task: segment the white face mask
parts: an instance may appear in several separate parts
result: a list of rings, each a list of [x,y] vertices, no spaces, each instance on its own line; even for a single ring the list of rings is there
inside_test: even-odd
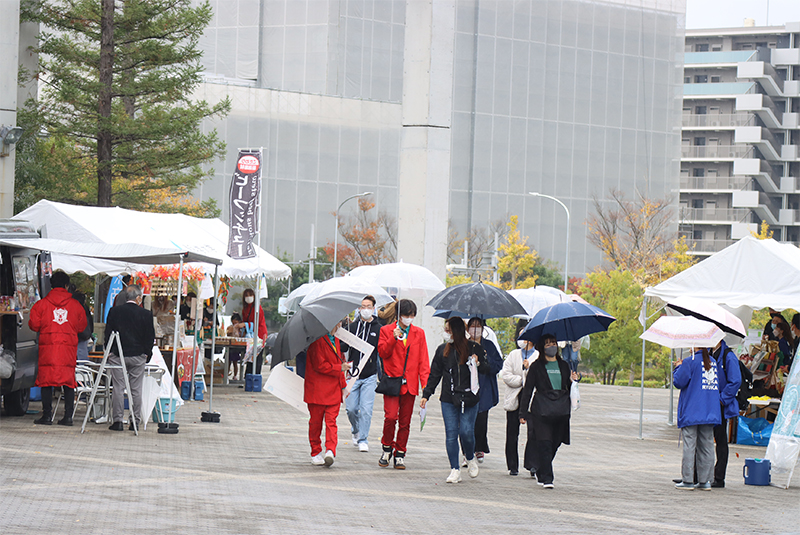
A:
[[[373,310],[375,309],[369,308],[366,309],[362,308],[359,312],[361,316],[364,320],[369,320],[373,315]]]
[[[250,304],[252,304],[254,301],[254,297],[252,296],[246,296],[245,299],[245,303]]]
[[[453,342],[453,338],[451,334],[445,333],[444,332],[443,337],[444,343],[451,343]]]
[[[520,349],[525,349],[527,342],[524,340],[519,340],[518,339],[517,344]]]
[[[406,316],[407,317],[402,317],[401,316],[400,321],[403,325],[407,327],[411,325],[414,319],[414,317],[410,317]]]
[[[483,329],[479,327],[474,327],[469,329],[469,332],[471,339],[476,341],[480,339],[482,337],[482,333]]]

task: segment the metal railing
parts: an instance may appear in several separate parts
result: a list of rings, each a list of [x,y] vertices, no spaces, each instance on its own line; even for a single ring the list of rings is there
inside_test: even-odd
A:
[[[682,127],[709,127],[713,128],[720,127],[730,127],[755,125],[755,115],[748,113],[736,113],[732,114],[684,114],[682,117]]]
[[[702,239],[696,240],[687,238],[686,243],[689,247],[689,253],[712,253],[717,252],[734,243],[734,240],[724,239]]]
[[[745,158],[750,156],[753,150],[751,146],[743,145],[706,145],[702,146],[681,146],[681,158],[685,159],[706,158]]]
[[[715,208],[711,209],[705,208],[687,208],[681,209],[681,221],[725,221],[736,222],[745,220],[751,213],[750,208]]]
[[[680,177],[680,189],[708,189],[725,190],[750,191],[754,191],[753,179],[749,177]]]

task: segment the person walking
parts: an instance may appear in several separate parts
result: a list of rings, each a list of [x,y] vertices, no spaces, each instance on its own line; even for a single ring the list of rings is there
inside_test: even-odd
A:
[[[503,366],[503,359],[495,343],[484,336],[485,322],[476,316],[468,321],[468,332],[471,340],[480,345],[484,350],[489,367],[489,371],[479,375],[479,395],[478,412],[475,423],[475,455],[479,463],[483,463],[485,454],[491,453],[488,443],[488,411],[499,403],[499,393],[497,376]]]
[[[560,357],[556,338],[549,334],[543,334],[534,348],[545,358],[539,358],[530,365],[520,399],[520,423],[525,424],[528,420],[532,420],[535,437],[535,454],[536,462],[535,473],[538,483],[546,489],[554,489],[553,460],[561,444],[570,445],[570,389],[572,381],[578,381],[577,373],[571,371],[568,364]]]
[[[461,450],[466,458],[469,476],[475,478],[479,473],[479,468],[475,453],[475,422],[478,414],[479,392],[475,392],[473,376],[476,369],[479,376],[490,372],[490,367],[483,347],[472,340],[467,340],[463,319],[451,316],[445,323],[445,342],[437,348],[431,366],[431,371],[420,402],[420,408],[426,408],[427,402],[434,393],[441,380],[442,384],[440,399],[446,435],[446,449],[451,470],[446,480],[447,483],[457,483],[461,481],[459,461],[459,440],[461,444]]]
[[[414,301],[403,299],[397,302],[398,320],[381,328],[378,346],[378,352],[383,364],[383,376],[403,378],[399,396],[384,395],[384,424],[381,442],[382,452],[378,462],[380,467],[388,467],[393,457],[394,469],[405,469],[405,459],[410,431],[410,425],[416,398],[422,385],[427,383],[430,372],[427,343],[423,329],[413,325],[417,310]]]
[[[346,412],[351,425],[351,432],[354,446],[358,447],[360,452],[369,452],[368,439],[375,397],[375,390],[377,381],[378,345],[381,326],[374,315],[376,302],[373,296],[365,296],[358,311],[358,319],[350,324],[348,331],[370,344],[375,349],[368,355],[364,355],[354,348],[349,348],[348,359],[352,364],[353,373],[358,370],[357,378],[354,382],[351,390],[345,401]]]
[[[142,291],[139,285],[131,284],[124,289],[126,302],[111,309],[108,314],[104,335],[104,347],[108,347],[108,343],[112,332],[118,332],[130,385],[128,395],[132,405],[131,410],[132,414],[129,429],[134,430],[133,419],[136,418],[137,430],[142,421],[142,388],[145,364],[151,357],[155,339],[155,332],[152,313],[141,307],[142,301]],[[112,367],[110,371],[112,380],[112,423],[108,428],[113,431],[123,431],[124,403],[124,390],[125,384],[118,347],[115,343],[110,349],[108,362]]]
[[[506,386],[503,406],[507,416],[506,429],[505,456],[509,475],[516,476],[519,472],[519,455],[518,448],[520,424],[520,395],[531,363],[537,359],[538,353],[533,346],[532,342],[525,340],[518,340],[518,349],[513,350],[504,361],[500,376]],[[523,464],[524,468],[535,475],[534,445],[536,435],[532,431],[532,422],[527,422],[528,430],[524,453]],[[517,327],[517,337],[526,323],[523,321],[521,326]]]
[[[311,449],[311,464],[330,466],[334,463],[338,439],[337,418],[342,401],[342,390],[347,387],[344,372],[350,369],[351,364],[345,361],[338,339],[334,335],[341,325],[337,324],[331,331],[311,344],[307,350],[307,356],[304,387],[304,402],[308,404],[309,416],[309,441]],[[323,420],[325,425],[325,451],[323,456],[321,437]]]
[[[701,348],[691,357],[678,362],[673,374],[673,383],[680,391],[678,407],[678,426],[684,443],[682,461],[682,481],[675,484],[676,488],[686,490],[711,490],[711,480],[714,469],[713,438],[713,427],[721,424],[720,398],[718,364],[706,348]],[[696,469],[697,483],[693,482]]]
[[[43,415],[33,422],[40,425],[51,425],[53,420],[52,399],[55,387],[64,387],[65,409],[63,418],[56,423],[71,427],[74,408],[74,390],[77,386],[75,376],[76,360],[78,348],[78,334],[86,328],[86,314],[83,308],[66,289],[70,280],[68,275],[62,271],[56,271],[50,279],[51,289],[46,296],[31,307],[28,325],[31,330],[39,333],[38,346],[38,370],[35,385],[41,388]]]

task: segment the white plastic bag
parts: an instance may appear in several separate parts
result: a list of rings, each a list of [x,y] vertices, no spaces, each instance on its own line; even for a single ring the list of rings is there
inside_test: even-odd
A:
[[[571,408],[573,412],[580,408],[580,395],[578,386],[578,382],[573,382],[570,389]]]
[[[6,351],[2,351],[0,354],[0,379],[5,379],[10,377],[14,373],[16,364],[15,359],[15,355],[11,352]]]
[[[478,366],[474,359],[470,357],[467,362],[468,367],[470,372],[470,389],[473,394],[477,394],[480,388],[479,384],[478,373]]]

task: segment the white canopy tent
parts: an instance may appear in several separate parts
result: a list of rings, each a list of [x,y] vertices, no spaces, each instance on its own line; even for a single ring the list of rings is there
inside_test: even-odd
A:
[[[238,261],[227,256],[229,227],[219,219],[204,219],[178,214],[145,213],[116,207],[110,208],[78,206],[42,200],[16,215],[12,219],[30,221],[36,229],[40,229],[43,237],[87,244],[92,243],[117,244],[139,244],[165,249],[187,251],[210,258],[223,259],[218,274],[235,278],[248,277],[263,274],[271,278],[285,278],[291,275],[290,267],[256,245],[257,257]],[[82,257],[53,252],[52,258],[54,267],[69,272],[83,271],[88,274],[106,273],[111,275],[139,270],[147,270],[146,266],[137,263],[134,258],[124,261]],[[209,263],[205,267],[207,271],[214,271]]]

